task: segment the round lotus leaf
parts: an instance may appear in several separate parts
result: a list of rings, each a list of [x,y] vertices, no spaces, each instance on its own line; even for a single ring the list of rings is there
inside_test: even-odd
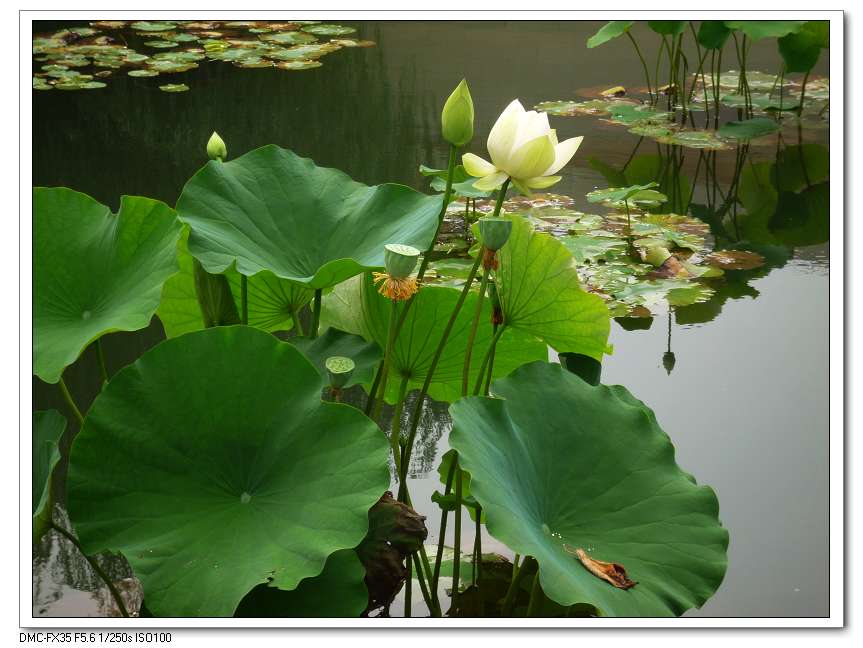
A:
[[[154,77],[159,75],[158,71],[147,69],[136,69],[128,71],[128,76],[135,77]]]
[[[279,277],[320,289],[335,285],[356,274],[384,266],[384,245],[394,241],[426,250],[435,234],[442,197],[425,195],[402,185],[390,184],[368,186],[355,182],[339,170],[316,166],[312,160],[300,157],[288,150],[270,144],[228,162],[208,162],[185,186],[177,204],[180,219],[191,227],[188,249],[210,273],[221,273],[236,262],[236,270],[249,277],[267,269]]]
[[[164,92],[172,93],[187,92],[190,88],[185,84],[167,84],[163,85],[159,85],[159,89]]]
[[[345,26],[329,24],[317,24],[315,25],[308,25],[303,27],[304,32],[318,35],[331,36],[340,36],[356,32],[355,28]]]
[[[274,64],[276,68],[287,70],[301,70],[310,69],[323,66],[321,62],[312,60],[302,60],[298,61],[285,61]]]
[[[162,286],[166,279],[177,271],[176,248],[181,229],[173,210],[161,202],[141,197],[122,196],[119,214],[112,214],[109,208],[86,195],[64,188],[34,188],[34,373],[45,382],[56,383],[65,367],[74,361],[88,344],[108,332],[139,330],[148,325],[159,303]]]
[[[676,466],[672,442],[656,421],[653,412],[621,386],[593,386],[558,365],[538,362],[524,366],[492,385],[493,398],[469,397],[449,406],[455,426],[449,438],[463,468],[471,474],[471,492],[484,509],[488,532],[518,554],[534,556],[540,565],[539,577],[543,592],[559,604],[592,603],[606,616],[640,617],[680,615],[688,609],[701,606],[718,588],[726,571],[728,534],[718,520],[718,501],[711,487],[697,485],[694,478]],[[597,576],[577,557],[580,552],[589,561],[619,564],[635,585],[625,590]]]
[[[603,27],[587,40],[587,48],[594,48],[618,37],[628,32],[634,21],[609,21]]]
[[[330,553],[358,545],[368,530],[368,511],[389,484],[388,441],[374,423],[353,407],[320,401],[323,384],[317,371],[293,346],[252,327],[232,326],[207,329],[162,342],[114,376],[93,404],[72,448],[68,484],[68,510],[87,554],[108,550],[123,552],[143,586],[148,608],[157,616],[230,616],[251,588],[266,582],[285,590],[293,590],[302,580],[320,574]]]
[[[315,42],[318,39],[312,34],[300,31],[290,31],[286,32],[270,33],[261,35],[260,38],[266,41],[281,44],[302,44]]]
[[[139,21],[131,24],[132,29],[143,32],[155,32],[170,31],[176,28],[176,24],[172,22],[159,22]]]

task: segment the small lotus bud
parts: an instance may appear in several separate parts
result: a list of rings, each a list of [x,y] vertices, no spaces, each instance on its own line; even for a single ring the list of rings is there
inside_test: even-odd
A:
[[[503,247],[507,242],[511,232],[512,226],[512,221],[502,218],[484,217],[479,219],[479,231],[483,246],[489,250],[496,251]]]
[[[444,139],[454,146],[463,146],[469,142],[473,136],[474,108],[472,100],[466,81],[463,79],[448,98],[442,112],[442,132]]]
[[[227,150],[226,145],[222,138],[214,130],[206,146],[208,156],[212,160],[216,160],[225,161],[227,154]]]
[[[385,247],[385,264],[388,275],[395,279],[407,279],[415,267],[421,251],[411,246],[399,244],[387,244]]]
[[[331,387],[339,389],[345,386],[352,375],[355,368],[355,363],[352,359],[341,356],[331,356],[325,362],[325,367],[327,371],[330,384]]]
[[[656,246],[648,249],[645,255],[645,261],[656,267],[661,267],[666,260],[672,256],[666,247]]]

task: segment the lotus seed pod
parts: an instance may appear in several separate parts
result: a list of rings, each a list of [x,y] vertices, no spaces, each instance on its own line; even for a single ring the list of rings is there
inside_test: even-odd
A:
[[[671,255],[667,248],[659,246],[655,246],[648,249],[645,255],[645,261],[656,267],[660,267]]]
[[[463,79],[448,98],[442,112],[442,133],[445,140],[455,146],[463,146],[469,142],[473,136],[474,108],[472,100],[466,81]]]
[[[337,389],[345,386],[353,374],[355,367],[355,363],[351,358],[340,356],[331,356],[325,361],[325,365],[328,375],[330,386]]]
[[[224,161],[227,157],[227,149],[224,141],[214,130],[207,144],[207,153],[210,159]]]
[[[385,264],[387,272],[390,277],[397,279],[405,279],[410,276],[416,265],[420,252],[419,250],[411,246],[399,244],[387,244],[385,247]]]
[[[496,251],[503,247],[506,243],[510,235],[512,227],[512,221],[502,218],[485,217],[479,219],[479,228],[482,244],[489,250]]]

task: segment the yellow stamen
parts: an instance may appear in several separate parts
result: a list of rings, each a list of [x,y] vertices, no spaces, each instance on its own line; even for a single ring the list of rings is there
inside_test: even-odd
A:
[[[373,281],[375,285],[380,284],[379,289],[379,293],[390,299],[397,301],[405,301],[414,295],[419,290],[419,285],[415,277],[410,277],[399,279],[392,277],[388,273],[373,272]]]

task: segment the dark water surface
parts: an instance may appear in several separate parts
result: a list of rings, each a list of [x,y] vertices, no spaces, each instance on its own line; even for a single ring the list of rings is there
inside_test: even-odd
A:
[[[439,111],[447,95],[463,76],[469,81],[476,108],[476,135],[470,150],[484,156],[487,131],[507,102],[518,96],[527,108],[543,100],[574,99],[579,87],[643,85],[641,69],[628,44],[621,40],[590,51],[583,43],[602,23],[580,22],[403,23],[342,23],[359,27],[359,37],[377,41],[376,48],[345,49],[324,57],[320,68],[303,71],[240,69],[221,62],[202,62],[200,69],[165,78],[131,78],[118,70],[103,90],[34,92],[34,185],[68,185],[116,208],[121,194],[147,195],[174,204],[186,180],[205,162],[204,145],[214,129],[226,140],[231,158],[267,143],[277,143],[369,184],[393,180],[426,190],[418,165],[445,166],[447,151],[439,136]],[[691,616],[826,616],[828,612],[828,243],[789,249],[790,257],[723,289],[712,301],[654,318],[647,329],[631,331],[613,322],[611,340],[616,350],[603,364],[603,383],[624,385],[651,407],[674,442],[680,466],[717,491],[722,522],[730,530],[729,571],[717,594]],[[107,605],[90,570],[62,541],[50,536],[34,565],[34,613],[65,616],[104,614]],[[621,168],[639,143],[639,137],[590,117],[550,118],[561,139],[585,134],[585,141],[554,191],[576,197],[578,208],[588,210],[583,194],[609,183],[587,160]],[[432,544],[440,512],[428,499],[439,486],[436,469],[449,430],[445,406],[435,404],[415,455],[411,493],[417,509],[427,516]],[[110,370],[115,371],[162,338],[158,321],[145,332],[109,335],[104,341]],[[77,399],[86,404],[98,388],[98,374],[89,350],[65,375]],[[774,40],[753,44],[750,67],[774,72],[780,67]],[[36,407],[65,409],[56,390],[34,379]],[[717,177],[727,190],[734,174],[735,152],[717,155]],[[636,31],[647,59],[653,62],[657,39],[641,25]],[[752,145],[749,160],[772,160],[775,148]],[[173,95],[157,90],[163,82],[187,83],[191,91]],[[682,169],[692,176],[699,152],[685,149]],[[803,141],[826,143],[827,130],[800,133]],[[507,552],[491,538],[485,538],[483,550]],[[695,202],[704,202],[703,174],[694,194]],[[669,349],[676,360],[670,373],[662,362]],[[472,526],[465,517],[465,543],[472,543]],[[658,146],[649,141],[638,153],[657,153]],[[826,74],[826,54],[815,71]],[[117,578],[128,576],[115,564]]]

